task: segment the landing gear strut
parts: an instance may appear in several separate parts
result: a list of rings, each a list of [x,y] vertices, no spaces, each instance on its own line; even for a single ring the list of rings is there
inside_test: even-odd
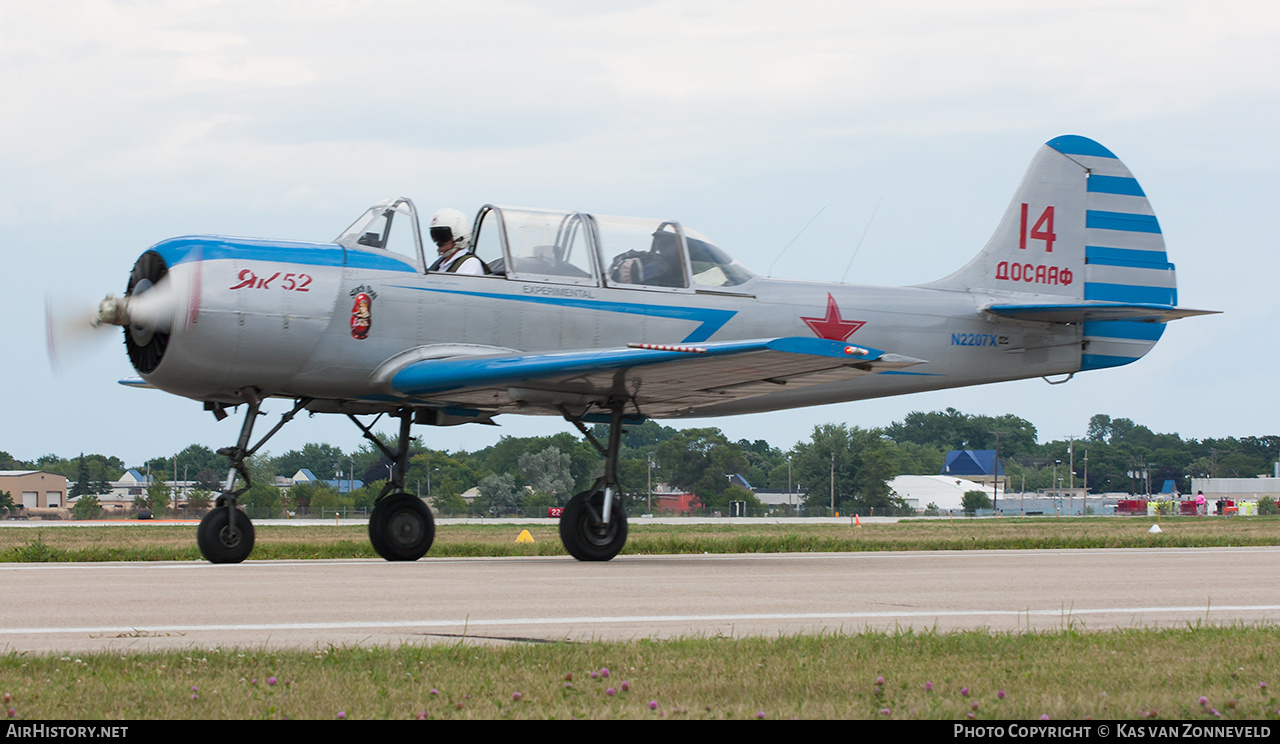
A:
[[[610,427],[607,446],[602,446],[583,424],[580,417],[573,417],[562,409],[566,419],[575,425],[587,439],[605,458],[605,472],[589,489],[572,497],[562,513],[559,524],[561,540],[568,553],[580,561],[609,561],[621,551],[627,539],[627,523],[625,510],[621,502],[617,473],[617,463],[621,440],[624,401],[610,401]]]
[[[260,412],[261,401],[256,390],[247,388],[240,393],[249,405],[237,444],[233,447],[219,449],[218,453],[228,457],[230,461],[227,478],[222,493],[215,499],[215,506],[201,521],[197,531],[197,544],[203,557],[212,563],[238,563],[244,561],[252,551],[255,535],[252,522],[238,507],[238,498],[252,487],[250,475],[244,462],[313,399],[307,398],[297,400],[293,408],[252,448],[248,447],[255,421]],[[238,475],[245,485],[238,489],[234,489]]]
[[[434,518],[428,506],[419,498],[403,491],[409,454],[410,430],[414,415],[412,409],[403,409],[397,414],[400,418],[400,429],[397,449],[394,453],[353,416],[348,416],[362,431],[365,437],[380,449],[393,463],[391,476],[376,499],[369,523],[370,542],[379,556],[389,561],[416,561],[429,550],[434,540],[435,530]]]

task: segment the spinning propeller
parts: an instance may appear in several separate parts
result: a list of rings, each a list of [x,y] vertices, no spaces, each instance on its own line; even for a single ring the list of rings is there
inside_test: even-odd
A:
[[[81,302],[54,299],[46,295],[46,333],[50,363],[55,372],[60,372],[64,366],[99,343],[98,339],[105,338],[109,325],[125,328],[125,343],[134,366],[141,373],[153,371],[163,356],[171,331],[183,321],[182,309],[187,308],[187,317],[191,317],[192,301],[198,296],[170,279],[167,268],[157,254],[148,252],[139,259],[130,275],[128,288],[123,298],[109,294],[92,310]]]

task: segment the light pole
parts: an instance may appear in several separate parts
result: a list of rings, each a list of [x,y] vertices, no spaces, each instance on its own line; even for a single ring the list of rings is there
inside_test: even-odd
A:
[[[646,453],[648,466],[647,469],[648,482],[647,501],[647,512],[652,514],[652,507],[651,503],[653,491],[652,486],[652,471],[655,466],[652,452]]]
[[[998,513],[998,483],[1000,475],[999,452],[999,435],[1004,432],[997,431],[989,432],[995,435],[995,448],[994,452],[995,458],[993,473],[993,512]]]
[[[835,517],[834,506],[834,449],[831,454],[830,496],[831,502],[829,516]]]
[[[788,473],[788,502],[789,506],[795,507],[792,495],[792,457],[789,453],[787,457]]]

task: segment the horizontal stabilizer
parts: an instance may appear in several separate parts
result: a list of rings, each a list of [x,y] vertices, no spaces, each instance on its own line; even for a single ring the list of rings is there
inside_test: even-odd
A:
[[[1221,311],[1199,310],[1159,304],[1099,302],[1080,302],[1076,303],[1003,304],[988,305],[985,310],[994,314],[1014,319],[1064,324],[1100,321],[1139,321],[1163,323],[1182,318],[1217,313]]]

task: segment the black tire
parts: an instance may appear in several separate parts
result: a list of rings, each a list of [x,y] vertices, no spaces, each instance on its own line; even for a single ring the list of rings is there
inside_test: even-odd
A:
[[[228,508],[222,507],[213,509],[201,521],[197,530],[197,541],[200,552],[210,563],[239,563],[244,561],[252,551],[255,539],[255,532],[251,520],[240,511],[236,510],[234,530],[230,528]]]
[[[420,499],[408,493],[395,493],[376,503],[369,522],[369,535],[372,546],[381,557],[389,561],[416,561],[428,552],[434,540],[435,529],[434,518],[428,506]]]
[[[567,504],[560,519],[559,527],[562,543],[569,554],[581,561],[609,561],[620,552],[627,539],[627,520],[620,498],[615,498],[608,526],[602,523],[604,496],[603,491],[594,489],[574,496]]]

